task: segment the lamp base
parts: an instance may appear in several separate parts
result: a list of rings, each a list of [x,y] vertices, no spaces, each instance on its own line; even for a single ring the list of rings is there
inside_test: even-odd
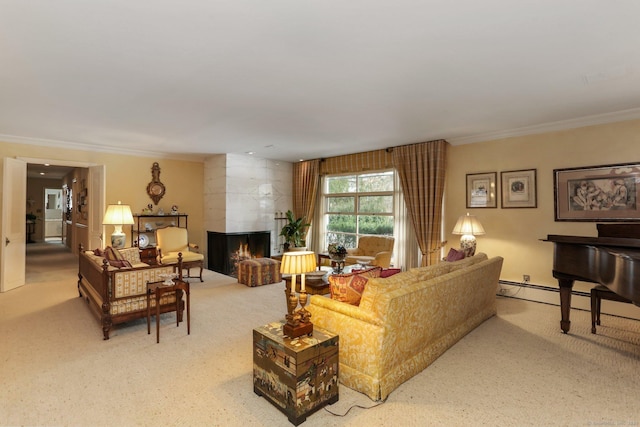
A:
[[[122,232],[118,234],[118,233],[114,232],[111,236],[111,244],[112,248],[116,249],[120,249],[125,247],[126,235]]]
[[[296,338],[303,335],[307,335],[311,336],[313,332],[313,324],[310,322],[301,322],[297,325],[293,325],[289,323],[285,323],[283,326],[283,334],[290,338]]]
[[[469,257],[474,255],[476,250],[476,238],[472,235],[463,235],[460,241],[460,245],[461,249],[465,252],[465,257]]]

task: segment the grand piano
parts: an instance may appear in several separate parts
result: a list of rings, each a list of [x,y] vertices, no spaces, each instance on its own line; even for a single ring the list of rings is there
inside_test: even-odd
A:
[[[631,301],[636,305],[640,305],[640,224],[597,224],[598,237],[590,237],[555,235],[548,235],[546,241],[554,243],[553,275],[558,281],[560,289],[561,319],[560,325],[563,332],[568,333],[570,326],[571,293],[575,280],[602,284],[613,292]]]

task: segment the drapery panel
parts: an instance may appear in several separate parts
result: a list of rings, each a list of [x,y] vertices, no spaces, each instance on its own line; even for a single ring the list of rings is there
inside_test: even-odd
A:
[[[433,264],[439,259],[440,255],[441,236],[446,154],[448,143],[443,139],[429,142],[393,147],[393,164],[399,175],[407,210],[413,226],[422,256],[421,266],[425,266]]]
[[[293,213],[295,218],[304,217],[307,224],[312,222],[316,203],[316,198],[318,187],[320,170],[319,172],[320,159],[293,163]]]

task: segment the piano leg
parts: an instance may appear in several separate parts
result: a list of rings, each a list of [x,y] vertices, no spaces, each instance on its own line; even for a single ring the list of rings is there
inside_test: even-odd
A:
[[[575,280],[567,279],[562,279],[558,278],[560,290],[561,319],[560,325],[561,329],[565,334],[569,332],[571,323],[570,320],[571,298],[572,288]]]

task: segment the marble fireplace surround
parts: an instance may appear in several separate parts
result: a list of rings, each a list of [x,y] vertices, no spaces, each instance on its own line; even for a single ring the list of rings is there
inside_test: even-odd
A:
[[[243,154],[221,154],[212,156],[206,159],[204,168],[205,188],[204,224],[206,232],[227,233],[239,233],[270,232],[270,255],[282,253],[282,239],[279,235],[281,225],[275,220],[276,212],[285,212],[292,208],[292,162],[265,159]],[[211,260],[212,251],[207,247],[208,259]]]

